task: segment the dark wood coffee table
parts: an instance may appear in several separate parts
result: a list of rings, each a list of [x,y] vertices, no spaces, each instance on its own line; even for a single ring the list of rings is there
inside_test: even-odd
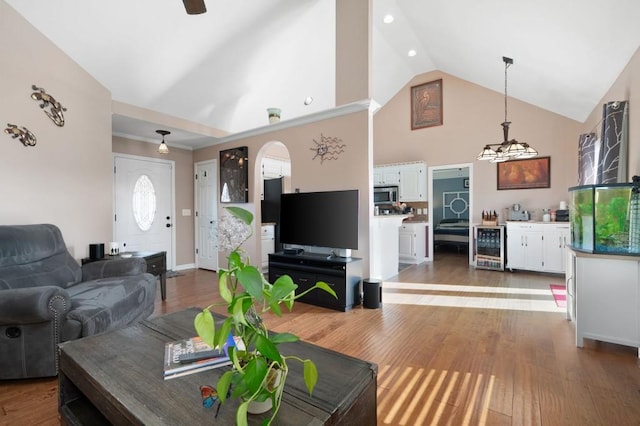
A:
[[[124,329],[60,344],[59,410],[63,424],[79,425],[118,424],[167,424],[172,425],[211,424],[234,425],[237,400],[228,400],[222,407],[214,421],[215,409],[203,408],[199,386],[205,384],[215,386],[218,378],[229,366],[168,380],[163,380],[163,351],[165,342],[195,335],[192,321],[199,310],[194,308],[154,318]],[[282,345],[282,352],[312,359],[318,367],[319,379],[312,398],[306,391],[299,363],[292,362],[278,419],[278,425],[320,425],[324,424],[375,425],[377,420],[376,407],[377,365],[303,342]],[[267,415],[250,415],[250,424],[259,424]]]

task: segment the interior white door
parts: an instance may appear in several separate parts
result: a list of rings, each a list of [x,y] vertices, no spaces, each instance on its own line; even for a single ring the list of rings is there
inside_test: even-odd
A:
[[[214,270],[218,270],[217,233],[217,172],[217,162],[213,161],[196,165],[196,203],[197,207],[196,216],[196,224],[197,240],[196,245],[197,267],[205,269]]]
[[[120,244],[120,251],[166,251],[167,268],[172,269],[174,264],[173,257],[173,166],[172,162],[118,156],[114,158],[115,223],[114,228],[114,240]]]

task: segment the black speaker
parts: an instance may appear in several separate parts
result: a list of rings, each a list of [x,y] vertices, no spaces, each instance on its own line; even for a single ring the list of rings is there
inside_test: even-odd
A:
[[[90,259],[95,260],[104,258],[104,245],[105,244],[102,243],[98,244],[90,244]]]

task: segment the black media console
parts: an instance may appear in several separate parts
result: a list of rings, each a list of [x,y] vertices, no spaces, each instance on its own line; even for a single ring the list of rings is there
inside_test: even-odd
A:
[[[337,299],[322,290],[315,290],[296,300],[303,302],[340,311],[347,311],[360,302],[362,271],[362,263],[360,258],[343,258],[321,254],[304,253],[295,255],[281,252],[269,255],[269,281],[273,283],[280,275],[289,275],[298,286],[297,294],[313,286],[317,281],[324,281],[333,288],[337,295]]]

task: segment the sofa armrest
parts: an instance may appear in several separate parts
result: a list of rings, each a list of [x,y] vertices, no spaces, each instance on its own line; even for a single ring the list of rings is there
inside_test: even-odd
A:
[[[89,281],[103,278],[123,276],[130,276],[142,274],[146,272],[146,262],[144,258],[140,257],[134,257],[130,258],[121,258],[92,262],[82,265],[82,281]]]
[[[0,290],[0,324],[9,324],[14,325],[35,323],[54,320],[56,315],[61,319],[71,309],[71,301],[68,293],[65,289],[55,286],[40,286],[36,287]]]

